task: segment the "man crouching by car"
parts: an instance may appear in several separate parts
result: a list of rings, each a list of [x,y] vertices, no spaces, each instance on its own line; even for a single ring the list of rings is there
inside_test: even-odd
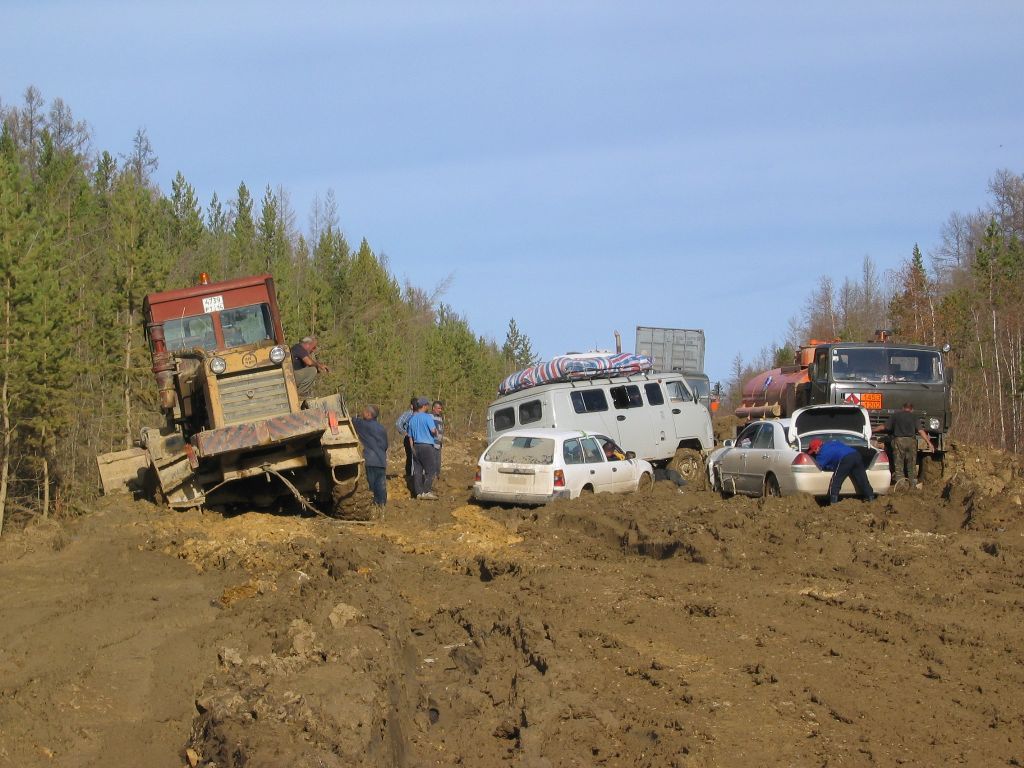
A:
[[[838,503],[840,490],[847,477],[851,478],[860,496],[866,501],[872,501],[876,498],[868,478],[863,458],[857,449],[837,440],[832,440],[826,443],[816,438],[811,441],[806,451],[813,458],[820,469],[824,471],[834,471],[829,487],[829,505]]]

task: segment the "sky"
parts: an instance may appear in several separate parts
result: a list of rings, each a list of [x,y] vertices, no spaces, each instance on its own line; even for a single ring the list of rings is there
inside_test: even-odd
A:
[[[1023,3],[1018,0],[968,2],[630,2],[433,0],[429,2],[351,2],[4,0],[0,102],[16,105],[31,84],[48,100],[60,97],[92,128],[93,148],[127,154],[137,129],[144,128],[160,161],[155,178],[165,192],[180,170],[206,204],[213,193],[230,200],[243,180],[258,200],[267,185],[287,191],[300,229],[307,229],[313,201],[333,190],[341,228],[354,246],[364,237],[398,277],[429,291],[447,285],[441,299],[466,317],[477,333],[502,342],[512,317],[544,359],[569,351],[612,348],[616,329],[630,351],[636,325],[703,329],[707,335],[706,369],[713,380],[727,378],[737,353],[748,361],[767,345],[781,342],[822,275],[856,278],[866,255],[883,271],[898,268],[918,242],[926,255],[936,246],[948,215],[985,206],[988,181],[999,168],[1024,173]]]

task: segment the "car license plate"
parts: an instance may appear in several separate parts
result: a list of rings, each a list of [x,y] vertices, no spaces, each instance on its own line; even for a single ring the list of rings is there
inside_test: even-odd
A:
[[[878,392],[871,393],[862,393],[860,396],[860,404],[865,408],[871,410],[878,410],[882,408],[882,393]]]

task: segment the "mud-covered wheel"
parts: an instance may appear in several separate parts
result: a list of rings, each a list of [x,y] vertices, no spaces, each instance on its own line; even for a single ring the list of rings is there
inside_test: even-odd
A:
[[[698,451],[688,448],[681,448],[676,451],[671,463],[671,467],[681,474],[687,482],[691,482],[703,472],[703,463],[701,455]]]
[[[331,500],[326,514],[338,520],[363,521],[371,520],[373,516],[372,496],[365,482],[358,482],[349,484],[335,486],[331,493]]]
[[[636,490],[637,493],[648,493],[652,492],[654,485],[654,480],[652,474],[648,472],[643,472],[639,478]]]
[[[706,488],[708,480],[703,457],[699,451],[689,448],[678,448],[669,466],[680,474],[692,490],[702,490]]]
[[[766,498],[770,497],[775,498],[781,497],[781,490],[778,482],[775,476],[769,473],[764,480],[762,496]]]

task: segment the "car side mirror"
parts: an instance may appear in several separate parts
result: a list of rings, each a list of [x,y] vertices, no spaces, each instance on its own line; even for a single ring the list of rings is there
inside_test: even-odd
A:
[[[631,451],[626,451],[626,458],[631,460],[636,458],[636,454],[635,452],[630,450]]]
[[[730,447],[734,447],[736,442],[732,439],[727,439],[723,441],[723,446],[728,448]]]

